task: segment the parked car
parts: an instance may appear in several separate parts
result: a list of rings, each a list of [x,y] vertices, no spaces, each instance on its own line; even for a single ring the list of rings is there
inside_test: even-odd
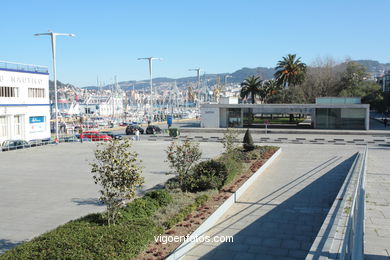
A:
[[[127,126],[132,124],[128,122],[122,122],[118,124],[120,125],[118,126]]]
[[[122,138],[122,136],[118,134],[116,134],[110,131],[102,131],[99,133],[105,134],[111,136],[111,138],[119,140],[123,139]]]
[[[160,134],[162,132],[161,128],[157,127],[159,126],[149,125],[146,129],[146,134]]]
[[[74,136],[70,136],[60,137],[59,140],[61,142],[77,142],[81,141],[79,139],[79,135],[75,136],[77,135],[72,135]]]
[[[110,136],[106,134],[100,133],[96,131],[84,131],[80,136],[80,138],[84,139],[87,138],[93,141],[108,141],[112,139],[111,136]]]
[[[129,125],[128,127],[127,125],[126,132],[125,130],[126,135],[134,135],[137,128],[139,130],[140,134],[144,134],[144,129],[137,125]]]
[[[1,148],[3,151],[14,150],[18,149],[27,148],[31,147],[31,146],[27,141],[23,140],[7,140],[2,143]]]

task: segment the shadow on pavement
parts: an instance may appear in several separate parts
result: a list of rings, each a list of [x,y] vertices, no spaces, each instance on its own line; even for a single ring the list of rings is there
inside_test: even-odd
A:
[[[105,205],[103,203],[98,200],[100,199],[94,198],[88,198],[84,199],[80,198],[73,198],[71,201],[76,204],[80,206],[86,205],[103,206]]]
[[[1,255],[1,254],[6,253],[4,252],[22,243],[24,241],[20,241],[16,242],[10,240],[4,239],[0,239],[0,257]]]
[[[256,257],[277,259],[279,258],[304,259],[309,251],[312,244],[323,223],[330,208],[350,168],[355,157],[354,155],[338,164],[334,167],[283,202],[279,204],[276,200],[286,192],[292,189],[302,182],[314,178],[322,170],[336,163],[340,158],[335,157],[319,165],[288,184],[253,203],[242,201],[243,205],[250,204],[242,210],[215,226],[217,232],[212,233],[212,236],[220,236],[233,231],[234,242],[217,244],[209,243],[205,244],[214,248],[201,258],[204,259],[235,259],[248,257],[248,259]],[[234,226],[241,223],[241,227]],[[265,207],[271,208],[269,212]],[[191,251],[187,254],[191,255]]]

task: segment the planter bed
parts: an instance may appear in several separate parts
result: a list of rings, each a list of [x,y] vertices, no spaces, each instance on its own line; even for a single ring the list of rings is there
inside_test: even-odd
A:
[[[231,182],[218,191],[210,191],[209,198],[207,201],[195,210],[187,215],[184,220],[179,222],[171,228],[168,229],[161,235],[166,236],[184,236],[192,234],[196,230],[227,200],[264,164],[278,149],[273,146],[268,146],[266,152],[264,152],[262,158],[254,160],[249,160],[245,161],[241,172],[237,174]],[[153,241],[146,250],[134,259],[140,260],[143,259],[165,259],[181,245],[181,242],[173,242],[165,243]]]

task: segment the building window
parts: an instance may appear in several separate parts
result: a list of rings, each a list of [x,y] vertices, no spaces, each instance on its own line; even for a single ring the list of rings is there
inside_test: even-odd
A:
[[[28,88],[28,97],[31,98],[44,98],[45,96],[45,89],[43,88]]]
[[[15,117],[14,115],[14,121],[15,131],[15,135],[17,136],[21,136],[22,134],[22,117],[24,117],[20,115],[16,115]]]
[[[18,89],[17,87],[10,87],[0,86],[0,97],[17,97],[19,96]]]
[[[0,137],[6,137],[8,136],[7,129],[7,117],[3,116],[0,116]]]

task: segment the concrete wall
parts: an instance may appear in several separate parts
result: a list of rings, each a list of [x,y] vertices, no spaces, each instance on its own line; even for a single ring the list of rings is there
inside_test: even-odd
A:
[[[201,107],[200,111],[201,115],[201,127],[206,128],[219,128],[220,126],[220,115],[219,108],[207,108]]]

